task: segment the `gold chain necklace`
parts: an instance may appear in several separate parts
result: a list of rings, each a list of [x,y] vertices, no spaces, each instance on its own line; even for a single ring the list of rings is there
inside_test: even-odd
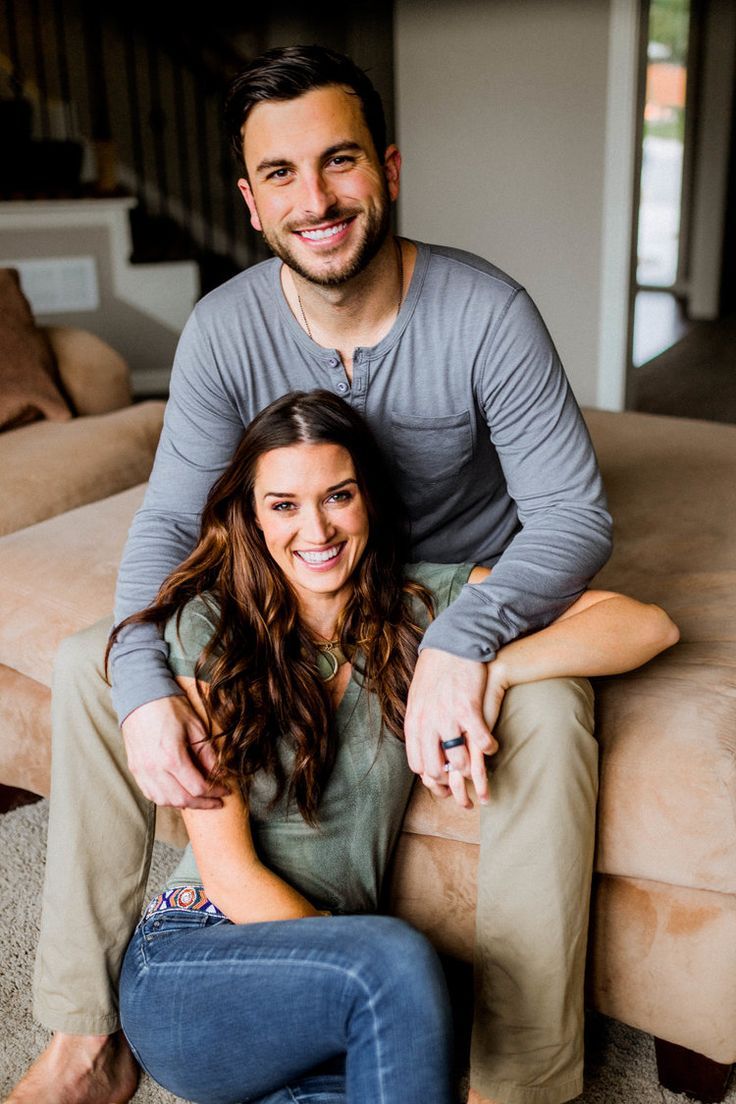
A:
[[[403,300],[403,289],[404,277],[402,249],[398,239],[394,238],[396,250],[398,271],[398,281],[399,287],[397,307],[397,316],[400,311]],[[304,308],[298,289],[294,283],[297,299],[305,329],[311,340],[314,340],[313,336]]]

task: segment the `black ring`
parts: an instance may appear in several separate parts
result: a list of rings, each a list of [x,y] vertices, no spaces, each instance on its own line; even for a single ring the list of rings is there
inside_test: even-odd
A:
[[[446,741],[441,741],[441,746],[445,751],[465,744],[465,736],[459,736]]]

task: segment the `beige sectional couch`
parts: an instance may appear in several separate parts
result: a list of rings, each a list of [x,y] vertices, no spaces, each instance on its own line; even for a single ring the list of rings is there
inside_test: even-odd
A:
[[[664,605],[681,627],[682,643],[637,672],[597,683],[598,729],[603,755],[588,994],[591,1007],[657,1036],[661,1078],[673,1089],[689,1088],[705,1100],[721,1100],[729,1065],[736,1057],[736,622],[736,427],[640,415],[590,412],[586,415],[600,459],[616,524],[616,550],[598,583]],[[0,782],[48,793],[49,687],[54,652],[61,638],[111,610],[116,565],[143,486],[121,488],[100,479],[100,497],[0,538],[0,734]],[[478,820],[449,802],[437,803],[418,785],[404,825],[393,876],[392,906],[428,933],[439,948],[468,961],[472,954]],[[180,821],[168,813],[158,824],[165,838],[182,841]],[[160,420],[160,408],[147,417]]]
[[[71,327],[36,327],[13,270],[0,269],[0,306],[4,315],[0,360],[0,536],[135,485],[148,478],[162,422],[164,404],[158,400],[132,404],[127,363],[109,345],[91,333]],[[43,420],[30,420],[42,410],[48,415]],[[4,414],[12,428],[5,428]]]
[[[0,784],[47,795],[49,786],[49,683],[53,656],[60,639],[110,610],[112,587],[128,525],[150,471],[162,424],[164,402],[132,403],[127,363],[107,344],[86,331],[60,327],[38,331],[50,346],[59,382],[76,415],[65,420],[38,420],[0,432],[0,575]],[[105,544],[113,533],[117,539]]]
[[[147,479],[161,428],[163,403],[149,401],[97,414],[85,414],[68,422],[42,421],[0,433],[0,469],[4,492],[0,500],[0,534],[12,532],[89,502],[93,502]]]

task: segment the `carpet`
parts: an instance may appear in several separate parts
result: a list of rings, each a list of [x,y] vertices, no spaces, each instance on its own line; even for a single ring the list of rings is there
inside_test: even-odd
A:
[[[48,805],[44,801],[0,815],[0,898],[5,903],[0,915],[0,1009],[4,1026],[0,1043],[0,1100],[4,1097],[45,1043],[49,1034],[32,1020],[30,989],[38,927]],[[586,1076],[585,1092],[577,1100],[583,1104],[669,1104],[687,1099],[662,1089],[657,1082],[653,1045],[649,1037],[626,1026],[592,1014],[588,1016]],[[159,843],[155,844],[151,880],[152,892],[158,889],[173,866],[177,852]],[[136,1104],[176,1104],[177,1099],[144,1076],[135,1098]],[[726,1098],[729,1104],[736,1104],[736,1085],[732,1085]]]

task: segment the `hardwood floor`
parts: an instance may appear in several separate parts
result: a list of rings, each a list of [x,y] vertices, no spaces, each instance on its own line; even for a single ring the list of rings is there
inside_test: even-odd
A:
[[[692,322],[684,335],[670,348],[633,370],[634,392],[633,410],[736,424],[736,314],[711,322]]]

